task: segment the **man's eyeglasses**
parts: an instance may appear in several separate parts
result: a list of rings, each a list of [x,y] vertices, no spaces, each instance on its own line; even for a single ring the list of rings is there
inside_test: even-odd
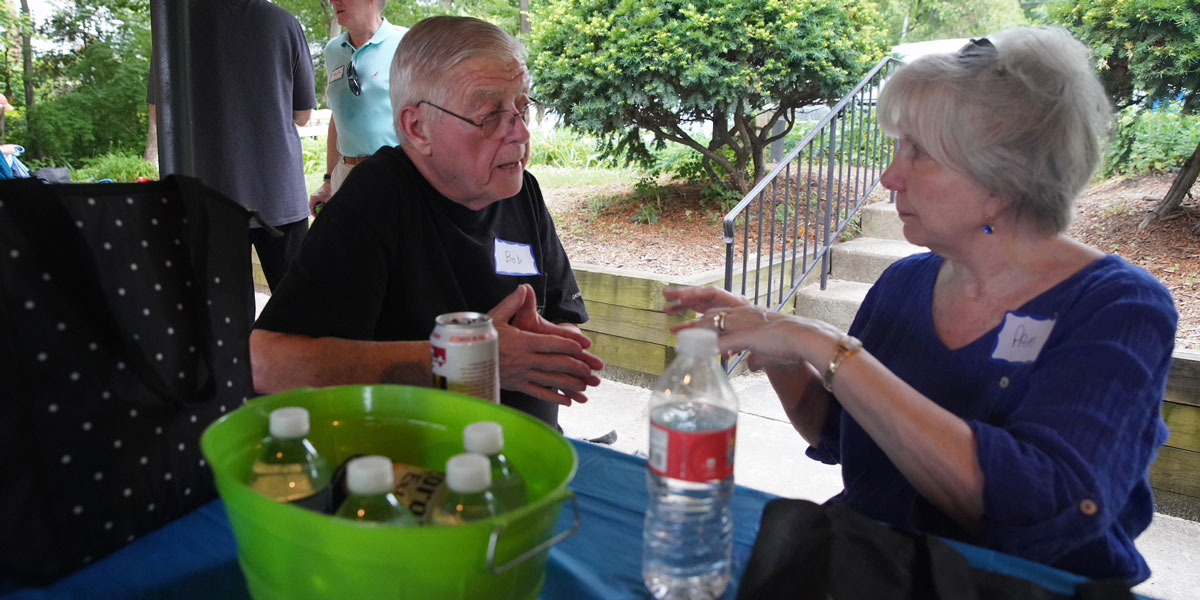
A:
[[[421,104],[426,104],[462,121],[480,129],[484,137],[491,137],[499,131],[502,124],[507,124],[506,133],[512,129],[518,117],[527,125],[529,121],[530,109],[538,105],[537,101],[529,100],[522,104],[518,104],[515,110],[501,109],[488,114],[477,121],[458,114],[426,100],[422,100],[417,103],[418,108]]]
[[[348,64],[347,71],[347,80],[350,90],[355,97],[360,96],[362,90],[357,71],[354,65],[353,58]]]

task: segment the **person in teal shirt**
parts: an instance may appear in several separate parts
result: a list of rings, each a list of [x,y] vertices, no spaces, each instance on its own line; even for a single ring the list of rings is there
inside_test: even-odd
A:
[[[398,146],[389,93],[389,71],[396,48],[407,29],[390,23],[381,16],[387,0],[331,0],[337,20],[346,31],[328,43],[324,51],[327,76],[326,99],[333,113],[329,122],[327,140],[327,169],[322,186],[310,196],[309,209],[314,215],[317,206],[329,200],[353,167],[383,146]]]

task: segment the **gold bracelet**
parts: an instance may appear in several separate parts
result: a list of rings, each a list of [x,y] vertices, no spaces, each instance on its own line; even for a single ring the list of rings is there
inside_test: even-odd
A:
[[[838,343],[838,347],[831,361],[824,374],[824,386],[826,390],[832,392],[833,379],[838,369],[843,361],[850,356],[854,354],[862,348],[862,342],[856,338],[848,335],[843,335]]]

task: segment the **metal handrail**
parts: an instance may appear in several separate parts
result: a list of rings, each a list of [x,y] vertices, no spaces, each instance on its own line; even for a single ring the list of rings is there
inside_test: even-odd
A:
[[[821,290],[825,290],[832,265],[830,249],[877,186],[885,163],[892,154],[893,142],[879,131],[874,108],[883,82],[902,62],[889,57],[877,63],[863,79],[831,108],[828,114],[723,218],[723,238],[726,248],[724,288],[733,293],[740,223],[741,275],[740,294],[757,306],[765,303],[768,309],[778,312],[786,307],[819,263],[821,267]],[[754,232],[754,269],[750,268],[752,228]],[[742,359],[741,355],[727,364],[731,372]],[[753,278],[753,294],[749,294],[748,283]]]

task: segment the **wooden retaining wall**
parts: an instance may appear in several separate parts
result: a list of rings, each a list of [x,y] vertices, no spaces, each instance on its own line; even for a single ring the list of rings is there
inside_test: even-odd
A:
[[[1159,512],[1200,521],[1200,352],[1188,350],[1177,350],[1174,355],[1174,362],[1169,376],[1163,410],[1163,417],[1170,431],[1170,436],[1151,468],[1151,484],[1154,488]]]
[[[576,265],[573,270],[583,296],[590,320],[580,328],[593,340],[592,352],[604,360],[606,365],[602,377],[645,386],[652,384],[674,358],[675,336],[668,332],[673,325],[685,322],[686,318],[669,316],[662,312],[664,302],[661,290],[671,286],[709,285],[720,279],[713,273],[690,278],[670,277],[588,265]]]
[[[583,296],[591,320],[580,328],[594,341],[593,352],[606,361],[606,368],[600,375],[605,378],[650,387],[674,358],[675,336],[668,332],[671,327],[689,319],[664,314],[662,290],[671,286],[723,286],[724,272],[719,269],[688,277],[675,277],[588,265],[576,265],[573,270]],[[766,270],[762,268],[758,283],[759,296],[765,296],[767,292]],[[734,282],[734,289],[741,289],[742,278],[738,275]],[[755,288],[752,280],[747,287],[751,295]]]

